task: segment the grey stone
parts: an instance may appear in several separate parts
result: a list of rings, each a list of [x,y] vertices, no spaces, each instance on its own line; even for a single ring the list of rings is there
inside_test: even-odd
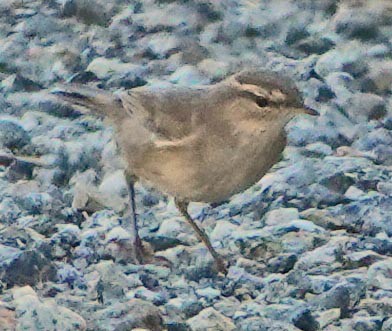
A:
[[[276,273],[286,273],[290,271],[294,266],[298,259],[296,255],[294,254],[284,254],[277,257],[270,259],[267,264],[267,269],[269,272]]]
[[[18,74],[13,74],[2,81],[0,85],[0,89],[4,92],[8,93],[12,92],[23,91],[31,92],[38,91],[43,88],[40,84],[36,83],[30,79],[24,77]]]
[[[11,149],[19,149],[29,143],[30,139],[29,134],[18,124],[12,121],[4,120],[0,120],[0,147],[5,147]]]
[[[352,324],[352,329],[355,331],[376,331],[381,330],[381,329],[383,322],[382,323],[383,318],[381,317],[363,317],[355,318],[354,316],[354,318],[351,324]]]
[[[82,330],[86,330],[86,322],[80,315],[65,307],[56,304],[56,302],[52,299],[41,300],[32,288],[26,285],[25,287],[17,288],[13,290],[14,303],[16,307],[16,311],[17,329],[24,330],[35,330],[42,329],[50,331],[62,330],[67,331]]]
[[[116,2],[110,4],[106,2],[102,1],[98,3],[87,0],[64,0],[62,3],[61,14],[67,17],[71,16],[75,16],[79,19],[86,24],[106,25],[114,14],[119,10]]]
[[[236,329],[234,324],[231,320],[220,313],[213,308],[210,307],[203,310],[197,315],[187,320],[187,323],[190,327],[192,331],[200,331],[208,329],[211,329],[219,331],[232,331]]]
[[[345,109],[348,113],[351,119],[356,122],[366,121],[374,119],[379,119],[383,117],[386,113],[386,107],[384,99],[379,96],[373,94],[367,93],[357,93],[348,99]]]
[[[392,259],[390,258],[384,261],[380,261],[376,263],[372,264],[368,270],[368,285],[378,288],[386,290],[392,290]]]
[[[142,328],[159,331],[164,330],[163,321],[159,309],[152,304],[143,300],[137,299],[132,299],[123,303],[116,303],[100,311],[91,322],[95,330],[99,331],[103,330],[124,331],[131,330],[137,328]]]
[[[56,269],[54,263],[40,252],[36,250],[28,250],[21,253],[0,267],[1,280],[10,287],[17,285],[21,286],[28,285],[32,286],[44,281],[52,281],[56,280]]]
[[[173,73],[170,77],[170,81],[173,83],[183,85],[193,85],[204,84],[208,83],[208,79],[201,74],[195,67],[188,65],[181,68],[180,68]]]
[[[295,326],[301,330],[306,331],[315,331],[319,330],[319,324],[315,319],[309,310],[304,310],[302,311],[296,312],[296,314],[292,317],[293,323]]]
[[[388,318],[390,319],[385,320],[382,327],[382,331],[391,331],[392,329],[392,318]]]

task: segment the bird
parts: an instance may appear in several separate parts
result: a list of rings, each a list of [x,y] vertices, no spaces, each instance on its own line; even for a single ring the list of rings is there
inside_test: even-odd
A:
[[[172,196],[179,211],[194,230],[199,240],[203,242],[212,256],[219,272],[227,273],[227,266],[224,260],[213,247],[206,233],[188,213],[189,202],[200,202],[212,204],[218,204],[228,200],[232,196],[246,189],[260,180],[279,159],[286,145],[285,125],[294,117],[301,114],[318,115],[315,110],[305,105],[301,94],[292,79],[282,74],[269,70],[257,68],[247,68],[239,71],[216,83],[207,85],[181,86],[175,84],[159,85],[146,85],[127,90],[112,92],[90,86],[77,84],[61,84],[51,92],[65,102],[103,117],[108,118],[114,128],[116,140],[126,164],[125,173],[129,192],[131,217],[130,230],[133,235],[132,241],[137,261],[143,263],[143,247],[138,231],[134,183],[139,180],[146,182],[161,191]]]

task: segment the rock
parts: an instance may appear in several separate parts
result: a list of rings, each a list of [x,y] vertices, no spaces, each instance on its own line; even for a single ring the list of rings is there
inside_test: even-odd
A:
[[[212,301],[215,299],[219,298],[221,294],[220,290],[212,288],[213,287],[206,287],[208,288],[204,288],[196,290],[196,293],[198,297],[206,299],[208,301]]]
[[[56,278],[56,269],[52,261],[51,261],[39,251],[35,250],[28,250],[22,252],[11,260],[1,266],[0,269],[1,280],[9,285],[9,287],[16,285],[22,286],[27,285],[33,286],[43,281],[54,281]]]
[[[311,221],[315,224],[326,229],[336,230],[340,229],[344,227],[343,222],[330,214],[329,214],[327,210],[325,209],[310,208],[301,212],[300,217]]]
[[[392,331],[392,318],[388,318],[390,319],[385,320],[382,327],[382,331]]]
[[[336,124],[322,119],[318,120],[316,125],[314,118],[301,119],[297,117],[290,121],[286,127],[288,142],[289,145],[294,146],[305,146],[312,143],[321,142],[325,143],[333,147],[342,145],[345,142],[344,137],[341,136],[336,128]]]
[[[210,307],[203,310],[197,315],[187,320],[187,323],[190,327],[192,331],[201,331],[209,329],[219,331],[231,331],[236,329],[236,328],[232,321],[211,307]]]
[[[357,331],[380,331],[383,323],[382,321],[384,319],[381,317],[357,317],[359,318],[354,317],[351,323],[352,329],[352,330]]]
[[[209,82],[207,78],[202,75],[196,68],[190,65],[185,65],[174,72],[170,77],[170,82],[181,85],[195,85],[206,84]]]
[[[7,306],[3,301],[0,301],[0,331],[11,331],[16,330],[17,320],[16,322],[15,315],[15,311]]]
[[[298,259],[298,257],[294,254],[283,254],[279,256],[271,259],[270,259],[267,264],[267,270],[272,273],[286,273],[290,271],[294,266]]]
[[[379,93],[383,94],[391,91],[392,79],[392,61],[388,59],[382,59],[384,60],[379,60],[372,63],[369,69],[369,72],[364,79],[362,88],[367,92],[374,93]]]
[[[0,90],[1,90],[6,93],[21,91],[31,92],[38,91],[43,88],[40,84],[33,82],[33,81],[18,74],[13,74],[8,77],[1,82],[0,86]]]
[[[122,331],[131,330],[135,328],[145,328],[149,330],[164,331],[163,321],[159,309],[152,304],[146,301],[138,299],[132,299],[123,303],[116,303],[106,308],[99,311],[91,322],[94,326],[94,330],[101,331],[105,330]]]
[[[323,156],[332,155],[332,148],[328,145],[324,143],[320,142],[315,142],[317,143],[313,143],[306,146],[306,155],[311,156],[319,157]]]
[[[228,64],[224,62],[220,62],[209,58],[201,61],[197,66],[201,73],[207,77],[208,77],[213,81],[222,79],[228,74],[229,68]]]
[[[32,288],[26,285],[25,287],[17,288],[13,290],[14,303],[17,322],[17,330],[35,330],[42,329],[50,331],[62,330],[67,331],[82,330],[86,330],[86,322],[81,316],[67,308],[57,305],[55,301],[52,299],[41,300]]]
[[[358,282],[338,284],[326,292],[319,295],[315,297],[311,300],[311,304],[326,309],[339,308],[341,313],[339,318],[347,318],[349,315],[351,310],[356,304],[357,300],[360,300],[361,296],[363,296],[365,291],[365,285],[363,281],[362,282],[363,275],[358,275]]]
[[[135,277],[125,275],[120,265],[118,265],[111,261],[102,261],[90,267],[91,272],[86,275],[85,278],[92,293],[96,293],[98,284],[100,283],[101,291],[104,302],[112,302],[124,297],[127,292],[135,288],[143,285],[137,274]]]
[[[350,186],[347,190],[344,195],[347,199],[352,200],[357,200],[366,197],[366,196],[365,192],[361,190],[354,186]]]
[[[296,313],[292,318],[293,324],[298,328],[301,330],[306,331],[315,331],[319,330],[319,324],[312,315],[310,311],[308,310],[302,310],[304,311],[296,312]]]
[[[387,290],[392,290],[392,259],[390,258],[386,260],[378,262],[371,265],[368,270],[368,285],[377,288]]]
[[[318,313],[317,320],[318,324],[319,322],[320,329],[324,329],[327,326],[339,320],[341,313],[340,309],[336,308],[335,309],[331,309]]]
[[[136,290],[129,291],[126,295],[127,298],[139,298],[143,300],[145,300],[152,303],[156,306],[161,306],[167,302],[167,297],[166,293],[160,292],[152,291],[142,286],[135,289]]]
[[[66,0],[62,1],[61,14],[66,17],[75,16],[80,20],[86,24],[93,24],[105,26],[108,22],[112,16],[114,16],[118,9],[117,3],[108,3],[103,1],[99,1],[99,3],[88,0]]]
[[[392,298],[384,297],[382,298],[372,299],[370,298],[361,300],[359,307],[362,309],[366,310],[371,316],[381,315],[382,316],[391,316],[392,314]]]
[[[381,193],[385,195],[392,195],[392,182],[379,182],[377,185],[377,190]]]
[[[359,42],[349,42],[343,46],[336,48],[332,49],[320,56],[316,64],[315,69],[316,73],[321,77],[326,78],[330,74],[334,72],[339,72],[343,71],[348,73],[355,77],[363,75],[365,73],[367,65],[364,63],[363,58],[362,49]]]
[[[238,330],[245,331],[299,331],[299,329],[290,323],[280,321],[268,318],[252,317],[248,317],[238,322]]]
[[[8,198],[4,198],[0,203],[0,215],[2,222],[12,222],[18,218],[18,217],[21,213],[20,207],[15,203],[14,199]]]
[[[353,147],[359,149],[363,151],[367,151],[374,150],[381,145],[385,145],[390,146],[392,143],[392,134],[390,131],[383,128],[376,128],[372,130],[368,132],[367,132],[353,144]]]
[[[203,308],[202,304],[195,295],[191,295],[186,297],[177,297],[169,300],[165,307],[169,315],[174,315],[173,318],[178,318],[178,316],[182,320],[189,318],[198,314]]]
[[[377,95],[368,93],[357,93],[347,100],[347,105],[345,108],[350,118],[355,122],[361,122],[370,120],[375,119],[377,120],[385,116],[386,112],[386,107],[384,99]]]
[[[280,225],[299,219],[299,214],[297,209],[295,208],[279,208],[281,209],[276,209],[268,212],[264,217],[264,221],[265,225],[270,226]]]
[[[230,222],[226,221],[219,221],[221,222],[217,222],[214,229],[209,236],[212,241],[221,241],[227,238],[238,229],[238,226]]]
[[[0,119],[0,148],[19,149],[29,143],[30,139],[28,134],[21,126],[16,123],[12,121],[4,120]]]
[[[123,76],[132,72],[138,71],[139,67],[130,63],[124,63],[116,59],[109,59],[101,57],[99,58],[95,58],[88,66],[86,70],[87,72],[91,72],[101,79],[107,79],[115,75],[119,75]]]
[[[375,19],[372,12],[370,13],[359,6],[356,8],[349,8],[346,4],[341,4],[338,11],[333,19],[334,27],[335,31],[339,34],[342,34],[349,38],[358,38],[363,40],[376,39],[378,35],[379,31],[379,25]]]
[[[345,255],[344,257],[347,267],[354,268],[358,268],[364,266],[369,266],[385,258],[382,255],[378,254],[373,251],[369,250],[363,250],[365,251],[356,252],[349,254]]]

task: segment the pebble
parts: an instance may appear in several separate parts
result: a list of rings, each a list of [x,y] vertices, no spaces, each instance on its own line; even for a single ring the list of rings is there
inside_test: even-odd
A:
[[[219,331],[230,331],[235,330],[235,325],[226,317],[214,309],[210,307],[203,310],[197,315],[187,320],[187,323],[190,327],[192,331],[200,331],[208,329],[211,329]]]

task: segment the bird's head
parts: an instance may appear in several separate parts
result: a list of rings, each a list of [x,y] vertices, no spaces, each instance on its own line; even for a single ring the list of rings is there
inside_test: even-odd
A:
[[[240,72],[232,76],[228,79],[229,84],[233,86],[240,94],[247,98],[250,98],[260,110],[265,110],[276,115],[280,114],[289,119],[299,114],[319,115],[316,111],[304,105],[303,99],[301,94],[292,80],[287,77],[271,71],[256,69],[248,69]]]

